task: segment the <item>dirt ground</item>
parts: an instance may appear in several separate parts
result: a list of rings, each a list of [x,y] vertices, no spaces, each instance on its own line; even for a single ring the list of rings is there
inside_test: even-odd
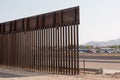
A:
[[[88,68],[98,68],[109,69],[120,70],[120,63],[114,63],[100,62],[85,62],[85,67]],[[83,62],[80,62],[80,67],[83,68]]]
[[[67,75],[53,74],[47,73],[35,72],[31,72],[20,70],[10,69],[0,68],[0,80],[120,80],[120,75],[106,74],[108,75],[103,74],[105,75],[101,74],[103,75],[88,74],[85,74],[85,75],[81,73],[79,74],[81,75]]]
[[[72,76],[68,75],[70,76],[58,75],[46,75],[42,76],[35,76],[23,77],[9,78],[0,78],[0,80],[120,80],[120,79],[116,78],[106,77],[99,75],[96,76],[94,75],[80,76]]]

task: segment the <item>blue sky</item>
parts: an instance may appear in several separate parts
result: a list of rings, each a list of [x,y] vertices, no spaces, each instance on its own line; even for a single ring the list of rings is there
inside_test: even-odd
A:
[[[12,20],[29,16],[40,14],[53,11],[58,10],[75,6],[80,6],[80,23],[81,23],[79,27],[80,43],[81,44],[85,43],[89,41],[103,41],[110,40],[118,38],[120,38],[120,0],[1,0],[0,3],[0,22],[2,22]]]

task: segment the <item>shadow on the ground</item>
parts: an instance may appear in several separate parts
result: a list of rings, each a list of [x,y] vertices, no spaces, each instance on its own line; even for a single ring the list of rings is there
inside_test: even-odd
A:
[[[21,77],[26,77],[24,76],[18,75],[7,73],[1,73],[0,71],[0,78],[8,78]]]

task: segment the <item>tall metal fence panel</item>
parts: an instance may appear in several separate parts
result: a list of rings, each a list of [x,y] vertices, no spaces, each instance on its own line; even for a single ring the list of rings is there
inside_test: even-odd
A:
[[[34,71],[47,72],[65,74],[79,74],[79,64],[78,41],[78,35],[79,15],[79,7],[74,7],[72,8],[66,9],[53,12],[39,15],[34,16],[20,19],[12,21],[1,23],[0,24],[0,66],[4,66],[10,68],[15,68],[29,70]]]

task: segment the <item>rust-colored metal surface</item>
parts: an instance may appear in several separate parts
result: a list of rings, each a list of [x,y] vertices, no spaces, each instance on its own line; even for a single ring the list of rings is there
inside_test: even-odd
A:
[[[13,67],[14,68],[23,69],[33,71],[49,72],[53,73],[68,74],[79,74],[79,57],[78,48],[79,44],[78,37],[79,14],[79,7],[75,7],[67,9],[66,9],[53,12],[39,15],[34,16],[20,19],[12,21],[1,23],[0,24],[0,66],[8,67],[9,68]]]

